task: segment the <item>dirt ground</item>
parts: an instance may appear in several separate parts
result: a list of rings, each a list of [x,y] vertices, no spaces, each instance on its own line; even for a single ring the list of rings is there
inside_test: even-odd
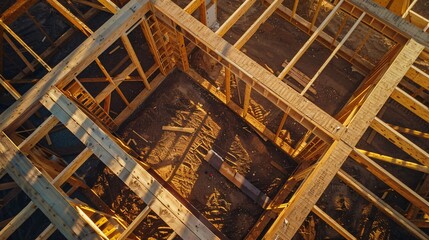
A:
[[[230,239],[242,239],[262,213],[262,208],[249,198],[205,161],[204,157],[209,150],[214,150],[229,164],[259,189],[272,198],[296,167],[295,163],[271,144],[263,140],[237,116],[195,84],[183,73],[176,71],[170,75],[157,90],[124,125],[118,133],[140,156],[142,160],[150,164],[153,170],[194,206],[217,228]],[[335,179],[317,204],[355,235],[373,239],[412,239],[411,236],[382,214],[339,180]],[[308,38],[307,34],[300,31],[279,17],[274,15],[262,25],[255,35],[242,49],[250,57],[277,74],[281,71],[283,62],[291,59]],[[313,86],[318,94],[309,94],[316,104],[330,114],[337,112],[364,78],[344,60],[336,57]],[[143,210],[145,204],[101,164],[86,179],[88,184],[116,213],[129,222]],[[404,201],[397,194],[390,192],[389,188],[351,160],[347,160],[344,169],[380,196],[387,192],[386,200],[400,211],[404,212]],[[282,115],[277,108],[257,94],[252,94],[250,111],[274,132]],[[295,67],[311,77],[329,55],[330,50],[315,42]],[[154,214],[150,214],[137,230],[146,239],[166,239],[172,234],[171,229]],[[222,88],[223,75],[219,66],[210,62],[198,51],[191,56],[191,63],[200,73]],[[303,239],[309,231],[316,231],[316,239],[342,239],[337,233],[315,216],[310,215],[296,239]],[[224,38],[233,44],[265,9],[258,0],[247,14],[241,18]],[[380,41],[379,36],[373,35],[369,45],[361,50],[364,55],[372,58],[367,61],[376,62],[387,50],[390,42],[375,43]],[[243,1],[231,0],[220,0],[218,16],[221,24]],[[384,164],[386,168],[410,186],[416,186],[421,176],[410,178],[412,172]],[[377,136],[374,141],[375,149],[387,153],[400,152]],[[287,122],[285,127],[292,132],[291,144],[306,132],[291,122]],[[314,9],[309,1],[302,1],[297,13],[309,17]],[[195,128],[195,133],[174,132],[162,130],[163,126]],[[347,46],[352,48],[357,46],[365,29],[361,29],[351,37],[354,42]],[[327,31],[335,32],[342,18],[335,16],[333,25],[328,26]],[[234,89],[233,100],[240,104],[239,93],[244,97],[242,85],[238,92]],[[406,115],[392,120],[399,123],[406,122],[411,119]],[[51,27],[54,32],[66,28],[59,22]],[[271,162],[281,165],[288,174],[281,173]],[[422,122],[414,119],[422,130],[429,129]],[[421,0],[419,7],[424,9],[427,3]],[[399,115],[385,115],[390,120]],[[291,7],[292,1],[285,1],[285,5]],[[370,146],[363,142],[359,146],[366,147]],[[391,109],[400,109],[395,105]],[[327,15],[322,11],[321,16]]]
[[[221,156],[225,161],[259,189],[266,193],[269,197],[273,197],[277,190],[285,182],[287,176],[271,165],[272,160],[285,168],[286,172],[291,173],[297,166],[287,156],[262,139],[236,115],[214,99],[211,95],[203,91],[182,73],[174,71],[153,95],[145,102],[140,111],[133,116],[123,127],[119,134],[131,145],[144,161],[150,164],[157,174],[173,187],[177,192],[195,206],[200,212],[230,239],[242,239],[262,212],[262,208],[245,195],[242,191],[231,183],[203,159],[208,151],[212,149]],[[115,187],[112,189],[110,184],[106,185],[102,183],[113,176],[99,176],[94,185],[94,189],[100,193],[109,190],[109,195],[113,195],[112,206],[127,217],[135,217],[138,211],[129,210],[129,201],[123,199],[122,191]],[[172,126],[194,128],[194,133],[175,132],[162,130],[162,126]],[[159,233],[154,233],[155,238],[160,239]],[[117,205],[118,201],[123,203]]]

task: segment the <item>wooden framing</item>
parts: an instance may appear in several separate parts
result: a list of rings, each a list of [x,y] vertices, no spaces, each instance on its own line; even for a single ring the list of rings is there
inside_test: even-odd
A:
[[[53,88],[43,97],[42,104],[49,110],[72,132],[76,133],[78,138],[93,151],[96,156],[104,163],[125,183],[140,197],[146,202],[155,213],[159,216],[174,230],[183,238],[188,239],[217,239],[218,237],[209,229],[167,190],[127,153],[119,146],[114,141],[109,138],[109,134],[105,132],[89,119],[85,115],[82,111],[63,95],[60,90]]]
[[[429,152],[400,133],[428,139],[428,133],[385,123],[377,114],[390,97],[424,121],[429,123],[429,111],[425,103],[419,101],[428,89],[429,75],[412,63],[429,46],[428,21],[412,10],[415,0],[400,18],[369,0],[339,0],[318,27],[316,24],[323,1],[318,0],[315,13],[307,20],[297,14],[299,0],[293,1],[292,10],[285,7],[282,0],[266,0],[267,8],[232,46],[222,38],[256,1],[247,0],[214,32],[206,26],[206,1],[193,0],[183,10],[169,0],[133,0],[121,9],[109,0],[99,0],[101,5],[82,0],[76,1],[94,8],[84,15],[90,16],[97,9],[114,14],[96,33],[57,0],[47,0],[74,26],[88,37],[75,51],[53,68],[43,60],[75,31],[69,30],[59,39],[49,41],[54,44],[38,56],[9,26],[16,18],[13,11],[20,15],[38,1],[17,1],[1,18],[0,22],[6,40],[25,63],[26,68],[11,81],[0,77],[0,84],[18,100],[0,115],[0,168],[14,179],[14,183],[6,183],[0,187],[6,189],[16,184],[28,194],[32,201],[0,231],[0,235],[9,236],[38,208],[53,222],[37,238],[46,239],[58,229],[65,237],[106,238],[105,234],[79,209],[74,208],[60,188],[93,153],[148,205],[120,235],[118,239],[126,239],[151,211],[157,215],[173,229],[172,239],[177,235],[185,239],[217,239],[225,237],[188,203],[174,194],[124,150],[99,116],[72,101],[62,91],[71,81],[82,82],[108,81],[109,85],[90,98],[97,104],[105,103],[103,108],[109,117],[111,94],[115,89],[128,106],[113,119],[116,125],[122,124],[164,80],[167,74],[176,67],[190,76],[201,86],[239,115],[264,137],[300,162],[300,170],[288,180],[245,239],[257,239],[264,229],[268,230],[263,239],[292,239],[311,211],[321,218],[346,239],[356,238],[315,205],[335,175],[416,237],[423,239],[429,238],[419,227],[427,227],[427,223],[413,214],[406,218],[341,169],[343,163],[349,156],[409,201],[411,209],[429,214],[429,204],[422,191],[414,190],[372,160],[373,158],[425,173],[429,172]],[[309,34],[308,39],[277,77],[240,50],[259,28],[275,12]],[[358,88],[346,108],[347,112],[336,118],[319,108],[306,93],[335,56],[344,57],[363,74],[374,73],[362,88]],[[87,146],[64,170],[53,176],[49,169],[41,168],[36,144],[60,122]],[[372,32],[379,32],[396,43],[376,67],[359,56],[359,51],[366,43],[365,39],[355,51],[345,47],[349,37],[360,24],[367,24]],[[303,90],[297,91],[281,81],[316,40],[328,47],[332,52],[312,78],[304,75],[295,77],[303,86]],[[189,64],[186,47],[196,46],[223,66],[225,70],[225,92],[221,90],[197,73]],[[423,165],[400,159],[355,148],[369,126]],[[258,93],[280,109],[282,116],[278,127],[272,132],[249,112],[252,92]],[[147,72],[143,69],[128,35],[139,24],[154,56],[155,63]],[[38,110],[43,104],[52,114],[23,140],[12,140],[17,128]],[[98,58],[117,39],[121,40],[128,55],[110,73]],[[37,68],[39,62],[49,72],[21,97],[11,84]],[[280,136],[289,117],[306,129],[306,133],[294,147]],[[130,102],[118,86],[128,79],[144,82],[144,89]],[[80,81],[76,77],[94,60],[106,77],[99,80],[90,78]],[[233,76],[245,84],[243,102],[237,105],[232,98],[231,80]],[[323,30],[340,10],[347,14],[333,37]],[[30,61],[22,54],[9,36],[23,46],[37,61]],[[351,17],[356,21],[340,41],[336,41]],[[410,94],[407,84],[419,89],[420,94]],[[321,156],[314,165],[303,160]],[[198,9],[200,13],[199,20],[190,15]],[[29,185],[30,178],[17,177],[25,174],[36,182]],[[137,69],[138,78],[129,76]],[[121,68],[122,72],[114,76],[113,72]],[[297,191],[291,190],[302,181]],[[131,62],[128,67],[123,66],[127,60]],[[272,218],[274,223],[266,229]],[[289,203],[283,202],[290,195]],[[53,201],[60,203],[51,207]]]

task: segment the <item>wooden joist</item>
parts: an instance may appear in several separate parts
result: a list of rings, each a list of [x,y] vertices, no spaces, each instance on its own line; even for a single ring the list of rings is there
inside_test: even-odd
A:
[[[429,154],[410,140],[395,130],[387,124],[380,119],[376,117],[371,123],[371,128],[372,128],[391,142],[408,154],[424,165],[429,167]]]
[[[18,119],[23,117],[23,113],[30,114],[37,110],[38,101],[45,94],[49,87],[60,82],[67,83],[73,79],[78,74],[82,71],[99,55],[109,47],[111,43],[124,34],[132,26],[137,22],[141,20],[140,15],[144,14],[146,10],[144,7],[148,0],[132,0],[112,17],[92,35],[92,37],[87,39],[67,57],[41,79],[18,101],[11,106],[0,115],[0,130],[4,130],[5,128],[13,123],[19,122]]]
[[[351,157],[366,168],[370,172],[380,179],[382,181],[393,189],[400,194],[414,205],[426,213],[429,213],[429,202],[421,196],[419,195],[406,185],[390,173],[384,169],[379,165],[365,155],[356,149],[351,153]]]
[[[349,0],[349,2],[370,14],[374,16],[379,20],[389,26],[393,26],[395,31],[407,37],[411,37],[421,44],[425,46],[425,47],[429,47],[429,34],[422,32],[421,29],[407,21],[400,16],[396,15],[387,9],[376,4],[370,0]]]
[[[327,134],[327,135],[337,139],[342,134],[345,129],[339,122],[330,116],[304,97],[288,86],[280,81],[273,74],[238,50],[226,41],[211,31],[211,30],[189,15],[176,5],[168,0],[155,0],[153,4],[155,8],[178,25],[180,26],[185,36],[190,39],[198,39],[199,43],[204,45],[203,49],[208,49],[215,59],[220,59],[223,64],[231,67],[231,72],[239,76],[241,80],[252,86],[252,89],[260,93],[284,111],[289,107],[295,112],[299,113],[298,120],[303,122],[308,121],[308,123],[318,126],[314,131],[321,135]],[[314,129],[310,125],[308,129]],[[296,117],[291,112],[291,116]],[[203,40],[201,36],[205,36]]]
[[[377,196],[364,186],[349,175],[341,169],[338,173],[338,177],[343,181],[349,186],[351,187],[363,197],[365,198],[373,204],[380,210],[385,214],[393,219],[397,223],[402,226],[415,236],[420,239],[424,240],[425,239],[429,239],[429,236],[403,216]]]
[[[25,157],[7,136],[2,133],[0,137],[0,165],[7,170],[8,173],[26,194],[30,197],[33,202],[49,219],[61,232],[65,236],[70,239],[77,238],[98,239],[97,235],[94,231],[67,201],[66,196],[62,195],[31,162],[28,158]]]
[[[429,74],[428,74],[424,72],[420,69],[413,65],[412,65],[408,71],[407,72],[406,77],[410,78],[411,80],[424,88],[429,91]]]
[[[411,39],[403,48],[381,78],[348,126],[348,131],[342,135],[340,140],[334,142],[329,148],[318,162],[315,168],[310,174],[289,202],[288,206],[281,213],[265,236],[268,239],[278,237],[286,239],[292,238],[301,225],[304,220],[335,175],[354,147],[358,142],[368,127],[368,123],[374,118],[383,105],[388,99],[391,93],[406,73],[408,69],[418,56],[424,47]],[[286,219],[289,223],[288,227],[284,229],[284,223]]]
[[[308,49],[311,45],[317,38],[318,36],[324,29],[336,14],[336,13],[341,5],[344,1],[345,0],[340,0],[337,4],[331,11],[329,14],[319,26],[317,29],[304,44],[289,62],[287,65],[278,76],[279,79],[283,79],[288,73],[292,68],[299,60]]]
[[[112,139],[111,140],[110,134],[99,127],[89,118],[72,102],[56,88],[52,88],[43,98],[41,102],[48,109],[78,138],[93,151],[95,155],[119,177],[138,196],[165,222],[184,239],[217,239],[218,237],[209,228],[166,189]]]
[[[392,164],[418,171],[426,173],[429,173],[429,167],[416,163],[408,161],[407,161],[393,157],[373,152],[368,151],[361,149],[357,149],[357,151],[358,151],[369,157],[373,159],[379,160]]]
[[[355,237],[348,231],[336,221],[333,219],[326,213],[321,209],[317,206],[315,204],[312,210],[313,212],[330,226],[343,236],[345,239],[352,240],[356,240],[357,238]]]
[[[258,29],[261,25],[263,23],[275,12],[278,7],[278,6],[282,4],[283,0],[274,0],[274,1],[258,18],[246,31],[237,41],[234,45],[237,49],[241,49],[245,44],[253,35]]]
[[[429,123],[429,107],[422,103],[418,101],[403,90],[398,87],[396,87],[391,96],[392,100],[393,99],[412,112]]]

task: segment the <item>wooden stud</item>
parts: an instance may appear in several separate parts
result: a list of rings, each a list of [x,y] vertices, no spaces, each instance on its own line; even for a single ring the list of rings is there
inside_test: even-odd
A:
[[[411,39],[402,49],[369,95],[364,103],[348,126],[348,131],[342,136],[340,140],[336,140],[328,149],[318,162],[315,168],[306,179],[290,201],[288,206],[280,214],[266,234],[264,238],[269,239],[277,237],[288,239],[292,238],[322,194],[352,150],[352,146],[356,145],[368,127],[368,123],[373,119],[386,101],[395,87],[401,80],[411,65],[417,58],[424,47]],[[288,227],[284,229],[284,222],[286,218],[289,223]]]
[[[251,93],[252,87],[250,85],[246,84],[245,89],[245,93],[243,107],[243,112],[242,116],[245,117],[246,117],[250,103],[251,97]]]
[[[399,132],[399,133],[403,133],[417,137],[429,139],[429,133],[427,133],[420,131],[408,128],[397,126],[390,124],[388,124],[391,128]]]
[[[156,214],[183,238],[187,239],[190,238],[219,239],[208,227],[197,218],[180,202],[155,179],[139,164],[114,141],[109,137],[110,133],[106,132],[100,128],[77,107],[74,103],[69,100],[56,88],[52,88],[42,101],[45,107],[51,111],[71,132],[75,133],[78,138],[91,149],[98,158],[107,166],[146,203],[147,203]]]
[[[58,192],[55,188],[38,169],[34,167],[30,160],[20,153],[18,149],[13,143],[13,142],[2,133],[0,144],[0,150],[3,154],[0,155],[0,165],[6,169],[8,173],[27,195],[31,198],[33,202],[49,219],[61,232],[65,237],[72,238],[80,237],[83,238],[97,238],[97,236],[84,220],[80,217],[71,205],[67,202],[66,197]]]
[[[147,0],[131,0],[129,4],[112,17],[89,38],[87,39],[67,57],[35,84],[21,99],[21,101],[15,103],[0,115],[0,130],[4,130],[8,126],[24,116],[20,113],[34,111],[35,106],[39,104],[38,101],[48,90],[46,86],[54,85],[60,82],[65,84],[71,81],[75,76],[86,68],[96,57],[107,49],[109,45],[121,36],[141,18],[137,17],[144,13]]]
[[[27,45],[15,32],[11,29],[1,20],[0,21],[0,26],[5,30],[19,43],[38,61],[46,70],[50,71],[51,69],[49,65],[36,53],[32,49],[32,48]]]
[[[39,235],[35,240],[46,240],[57,230],[54,224],[51,223],[44,231],[40,234]]]
[[[308,29],[308,33],[310,33],[312,29],[315,24],[320,11],[321,5],[322,7],[323,0],[318,0],[318,4],[317,5],[316,10],[311,21],[311,23]],[[335,41],[335,37],[334,39],[333,43]]]

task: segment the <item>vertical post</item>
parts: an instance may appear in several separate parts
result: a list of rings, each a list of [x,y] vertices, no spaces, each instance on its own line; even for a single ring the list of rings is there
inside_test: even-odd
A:
[[[250,85],[246,84],[245,91],[244,101],[243,108],[243,117],[246,117],[250,103],[251,95],[250,97],[252,88]]]
[[[231,98],[231,73],[229,68],[225,67],[225,88],[226,100],[226,104],[228,104],[230,102]]]
[[[278,138],[281,131],[282,130],[285,123],[287,119],[290,109],[289,107],[286,112],[284,114],[282,118],[279,126],[276,133],[276,137],[274,138]]]

